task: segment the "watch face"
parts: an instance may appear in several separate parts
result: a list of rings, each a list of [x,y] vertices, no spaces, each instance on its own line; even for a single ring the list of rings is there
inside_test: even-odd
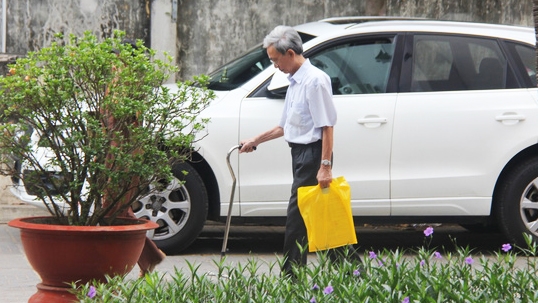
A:
[[[331,165],[331,162],[328,160],[322,160],[321,163],[322,165],[326,165],[327,166]]]

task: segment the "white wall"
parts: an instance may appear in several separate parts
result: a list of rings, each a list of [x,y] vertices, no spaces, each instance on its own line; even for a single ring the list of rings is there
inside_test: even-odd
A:
[[[174,20],[174,14],[177,19],[177,11],[173,13],[173,6],[172,4],[174,0],[153,0],[151,6],[151,48],[158,51],[157,57],[160,59],[164,59],[164,52],[173,57],[173,64],[177,66],[177,47],[176,43],[177,39],[177,24]],[[175,82],[175,75],[168,79],[167,83],[171,83]]]

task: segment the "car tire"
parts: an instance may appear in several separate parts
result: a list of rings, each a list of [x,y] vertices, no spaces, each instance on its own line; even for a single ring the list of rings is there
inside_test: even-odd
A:
[[[173,180],[163,185],[163,190],[154,190],[150,194],[143,197],[133,205],[133,211],[138,218],[143,218],[156,222],[160,226],[147,234],[152,239],[161,250],[170,255],[177,254],[191,245],[199,235],[203,228],[207,217],[208,207],[208,195],[204,184],[199,174],[192,166],[187,163],[182,163],[173,167]]]
[[[538,158],[534,158],[523,162],[511,169],[502,179],[494,198],[494,204],[496,207],[496,214],[500,227],[509,240],[521,247],[527,248],[524,234],[525,233],[533,236],[535,243],[538,239]]]

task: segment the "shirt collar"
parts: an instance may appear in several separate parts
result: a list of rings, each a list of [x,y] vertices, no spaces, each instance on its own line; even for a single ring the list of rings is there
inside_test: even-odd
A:
[[[288,79],[291,83],[292,80],[297,83],[300,83],[307,73],[307,70],[312,66],[309,60],[310,59],[306,59],[297,71],[292,75],[290,75],[289,74]]]

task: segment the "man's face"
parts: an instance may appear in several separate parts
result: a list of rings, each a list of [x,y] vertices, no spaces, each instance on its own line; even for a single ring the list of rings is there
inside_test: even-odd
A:
[[[292,61],[292,59],[291,61],[293,51],[292,51],[288,49],[284,55],[279,52],[271,45],[271,46],[267,47],[267,53],[269,58],[274,65],[274,66],[280,70],[285,73],[289,73]]]

